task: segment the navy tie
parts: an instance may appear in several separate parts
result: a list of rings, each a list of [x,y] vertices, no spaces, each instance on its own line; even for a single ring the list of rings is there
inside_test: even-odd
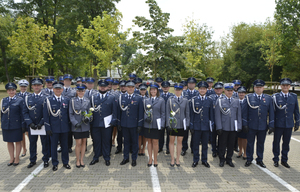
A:
[[[258,96],[258,99],[261,100],[261,96]]]
[[[178,98],[178,102],[180,102],[179,96]]]
[[[57,101],[60,106],[61,103],[60,98],[57,98]]]
[[[154,102],[154,98],[152,98],[152,105]]]

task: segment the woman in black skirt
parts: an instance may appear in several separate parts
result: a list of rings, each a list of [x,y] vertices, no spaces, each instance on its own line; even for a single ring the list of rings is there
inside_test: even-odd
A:
[[[243,157],[243,160],[246,160],[247,158],[246,154],[247,140],[247,133],[246,133],[242,131],[237,133],[238,138],[238,142],[239,152],[237,156],[237,158],[239,158]],[[242,114],[245,113],[246,107],[245,103],[247,102],[245,98],[246,92],[246,87],[242,86],[240,87],[239,87],[237,91],[238,93],[239,101],[241,106],[241,110]]]
[[[83,158],[85,154],[87,137],[89,139],[90,121],[91,118],[85,117],[82,113],[88,114],[91,110],[92,112],[90,100],[84,96],[86,88],[86,85],[82,84],[78,84],[77,83],[76,88],[77,97],[75,97],[70,100],[69,109],[69,114],[70,120],[72,124],[72,130],[76,144],[75,150],[76,156],[76,168],[85,167],[85,165],[83,162]]]
[[[147,138],[148,143],[147,147],[149,156],[148,167],[152,166],[152,151],[154,155],[154,167],[157,167],[158,163],[157,162],[158,146],[158,142],[161,134],[162,126],[163,125],[165,125],[165,102],[163,98],[159,97],[159,90],[158,92],[159,85],[156,83],[151,83],[150,86],[150,96],[144,100],[144,137]]]
[[[166,126],[167,128],[170,132],[170,137],[169,148],[171,156],[171,162],[169,166],[174,167],[175,162],[174,155],[174,147],[175,137],[177,136],[177,150],[176,166],[180,167],[180,163],[179,158],[181,153],[183,136],[188,127],[190,123],[189,102],[186,98],[182,97],[182,93],[184,85],[184,84],[180,83],[176,83],[174,86],[175,92],[175,96],[171,96],[167,101],[166,106]]]
[[[7,145],[10,157],[10,162],[9,160],[8,166],[12,165],[17,166],[19,163],[19,158],[21,150],[21,142],[23,138],[22,126],[23,127],[25,127],[23,119],[23,115],[25,106],[23,98],[19,97],[16,96],[16,91],[17,87],[16,84],[12,83],[8,83],[5,87],[9,96],[2,99],[1,102],[1,125],[3,137],[3,141],[8,143],[7,144]],[[16,154],[14,156],[14,154],[16,150]]]
[[[142,128],[142,130],[139,134],[139,141],[138,139],[139,145],[139,150],[138,155],[141,156],[145,156],[146,140],[146,138],[144,136],[144,128]],[[146,94],[148,86],[147,84],[143,83],[139,85],[140,96],[143,98],[143,101],[149,97]]]

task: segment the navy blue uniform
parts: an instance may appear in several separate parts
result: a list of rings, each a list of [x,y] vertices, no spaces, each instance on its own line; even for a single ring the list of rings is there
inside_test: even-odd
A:
[[[165,143],[164,138],[165,138],[164,136],[166,131],[167,136],[166,141],[166,149],[169,150],[169,131],[167,129],[164,129],[163,131],[162,129],[162,133],[161,136],[159,140],[159,149],[163,149],[164,141]],[[165,104],[166,104],[168,99],[170,96],[174,96],[174,94],[172,93],[167,92],[166,94],[164,93],[163,92],[160,96],[165,100]],[[163,127],[164,128],[166,127],[166,125],[162,125]]]
[[[214,89],[209,89],[211,90],[207,89],[207,91],[206,95],[209,96],[215,94],[215,93]]]
[[[274,114],[273,101],[271,96],[262,93],[260,100],[255,93],[246,95],[246,102],[243,103],[246,105],[246,109],[242,115],[243,126],[249,126],[249,131],[247,137],[247,150],[246,148],[247,161],[252,161],[253,159],[254,147],[255,137],[257,137],[257,156],[256,161],[260,163],[263,159],[264,145],[266,134],[268,127],[274,128]],[[268,122],[268,115],[269,117],[269,125]]]
[[[63,164],[68,164],[69,160],[68,145],[68,134],[70,130],[69,109],[69,98],[60,96],[60,101],[57,100],[55,95],[46,98],[44,103],[43,110],[43,114],[44,122],[46,130],[47,131],[51,130],[53,134],[50,138],[51,142],[51,150],[52,162],[53,166],[57,166],[59,162],[57,158],[57,151],[58,141],[60,141],[60,143],[62,150],[62,160]]]
[[[193,98],[192,97],[190,104],[190,130],[194,130],[193,139],[193,152],[194,156],[193,161],[198,163],[199,159],[199,145],[200,141],[202,142],[202,146],[201,159],[202,162],[207,162],[207,155],[208,143],[209,135],[212,130],[212,127],[214,123],[214,119],[213,100],[206,96],[202,98],[201,96],[197,96]]]
[[[280,144],[281,136],[283,141],[281,155],[282,153],[281,160],[283,162],[287,162],[288,158],[289,146],[290,141],[293,127],[299,127],[299,120],[300,122],[299,113],[299,107],[297,97],[297,95],[293,93],[289,93],[285,97],[284,93],[280,92],[282,93],[277,93],[273,95],[274,106],[275,110],[275,127],[273,145],[273,152],[274,156],[273,160],[274,162],[278,162],[279,161],[280,149]]]
[[[22,97],[20,98],[25,99],[26,96],[30,94],[31,93],[29,93],[26,91],[23,93],[20,92],[15,95],[18,97]]]
[[[143,119],[144,113],[142,97],[138,95],[134,94],[132,94],[130,99],[128,93],[120,95],[119,100],[119,104],[118,108],[119,112],[118,115],[119,115],[118,119],[120,120],[118,125],[121,125],[124,139],[124,152],[123,150],[124,158],[125,160],[129,159],[130,144],[131,145],[132,143],[132,160],[136,160],[137,159],[138,149],[138,138],[137,127],[142,127],[143,125]]]
[[[194,97],[199,95],[199,92],[196,90],[195,89],[192,91],[188,89],[182,92],[183,96],[184,97],[188,99],[189,101]],[[182,143],[182,151],[184,151],[188,150],[188,145],[187,141],[188,143],[189,130],[187,130],[184,135]],[[192,134],[191,138],[190,147],[192,151],[193,148],[193,136]]]
[[[108,161],[110,160],[111,138],[113,126],[117,125],[116,119],[117,117],[117,102],[114,96],[107,93],[103,95],[99,93],[97,95],[93,95],[91,99],[92,107],[95,109],[93,113],[93,120],[91,124],[92,128],[91,129],[91,134],[93,141],[94,155],[93,160],[99,160],[100,155],[102,152],[104,160]],[[104,118],[109,116],[112,115],[111,122],[109,127],[105,128],[104,119]]]
[[[32,135],[29,126],[32,123],[36,125],[44,125],[43,112],[43,104],[46,97],[47,96],[42,94],[44,93],[41,93],[37,95],[33,93],[25,97],[25,106],[26,104],[25,110],[24,119],[27,125],[30,144],[30,162],[36,162],[37,158],[36,153],[37,155],[37,145],[38,135]],[[40,141],[41,139],[43,158],[41,159],[45,162],[48,162],[50,154],[49,153],[49,136],[45,135],[40,135]]]
[[[6,142],[19,142],[23,140],[22,128],[26,127],[25,124],[24,120],[24,116],[23,116],[25,112],[24,100],[20,97],[14,96],[9,102],[10,98],[8,97],[3,98],[1,102],[1,125],[3,137],[3,141]]]

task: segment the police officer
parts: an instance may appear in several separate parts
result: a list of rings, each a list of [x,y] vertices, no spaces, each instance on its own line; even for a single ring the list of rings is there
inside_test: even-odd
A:
[[[82,77],[82,84],[86,85],[86,77]]]
[[[132,73],[129,74],[129,79],[132,80],[133,80],[138,76],[136,74]]]
[[[120,165],[124,165],[129,162],[129,155],[130,147],[132,144],[132,166],[136,166],[136,161],[138,153],[138,134],[141,130],[143,125],[143,117],[144,115],[143,102],[142,98],[138,95],[134,94],[135,81],[130,80],[126,82],[127,92],[126,94],[121,94],[119,97],[119,119],[120,121],[118,125],[118,129],[121,129],[124,137],[124,158],[120,164]]]
[[[119,80],[118,79],[114,79],[112,84],[112,88],[111,92],[113,93],[117,93],[118,91],[119,84]]]
[[[42,94],[48,96],[52,96],[53,94],[53,85],[52,85],[54,81],[55,80],[53,76],[46,76],[45,78],[46,84],[46,88],[42,89]]]
[[[256,162],[260,167],[266,168],[265,163],[264,165],[263,160],[264,144],[268,128],[270,132],[274,132],[274,113],[273,102],[272,97],[263,93],[265,82],[262,80],[258,79],[253,82],[254,88],[254,93],[246,95],[246,104],[245,102],[246,108],[245,113],[242,114],[243,118],[243,122],[244,130],[249,130],[247,137],[247,150],[246,148],[247,161],[245,164],[246,167],[250,166],[253,159],[254,148],[255,136],[257,139],[257,155]],[[266,122],[269,115],[269,124]]]
[[[32,132],[34,130],[40,130],[44,124],[43,113],[43,105],[44,101],[47,96],[43,94],[41,90],[43,85],[43,80],[38,78],[34,78],[31,82],[32,88],[34,92],[34,93],[30,94],[25,97],[25,111],[24,118],[28,128],[29,128],[28,133],[29,133],[30,149],[30,163],[27,167],[27,168],[31,168],[32,167],[36,164],[37,156],[37,145],[38,135],[33,135]],[[42,159],[44,163],[44,168],[49,167],[49,162],[48,164],[50,154],[49,153],[49,140],[50,138],[45,135],[40,135],[40,138],[42,146],[42,151],[43,155]]]
[[[289,92],[290,86],[292,82],[290,78],[284,78],[280,80],[281,88],[281,92],[273,95],[273,99],[275,110],[275,125],[273,145],[273,151],[274,157],[273,159],[275,168],[279,166],[278,162],[280,153],[280,144],[281,136],[283,141],[282,145],[281,158],[281,164],[287,168],[291,168],[287,162],[288,158],[289,146],[290,141],[293,127],[296,132],[299,128],[299,120],[300,122],[299,113],[299,107],[298,103],[297,94]]]
[[[123,130],[118,128],[117,139],[117,151],[116,149],[115,154],[118,154],[122,152],[123,136],[122,131]],[[116,96],[117,100],[118,103],[119,101],[119,96],[125,94],[126,94],[126,89],[127,91],[126,84],[126,80],[121,80],[119,83],[120,90]],[[117,119],[119,125],[120,123],[120,118],[119,120],[120,114],[119,115],[120,111],[120,110],[117,110],[118,117]],[[119,106],[119,103],[118,104]]]
[[[53,85],[54,95],[46,98],[44,104],[43,109],[43,113],[44,123],[46,130],[47,134],[50,135],[51,145],[51,154],[53,167],[53,171],[56,171],[58,168],[57,149],[59,139],[62,151],[62,158],[63,166],[67,169],[71,169],[69,164],[68,143],[68,135],[70,131],[69,110],[69,97],[62,97],[62,93],[64,89],[64,84],[60,82],[54,82]]]
[[[83,79],[81,78],[83,77],[78,76],[77,78],[76,76],[75,82],[76,80],[76,84],[81,84]]]
[[[199,146],[200,140],[202,143],[201,160],[203,165],[208,168],[211,167],[207,161],[207,157],[208,141],[211,130],[212,132],[212,127],[214,123],[213,104],[213,100],[206,96],[208,85],[206,81],[201,81],[197,84],[199,95],[192,98],[190,104],[190,130],[193,136],[193,153],[194,155],[192,167],[196,167],[198,165],[199,157]]]
[[[116,125],[117,111],[117,102],[114,96],[109,94],[107,88],[109,83],[104,80],[99,80],[98,83],[99,92],[97,95],[93,95],[91,99],[92,105],[94,109],[93,115],[93,119],[91,132],[93,139],[94,155],[93,159],[90,163],[91,166],[100,161],[99,160],[101,152],[105,161],[106,166],[110,166],[110,150],[112,130],[112,126]],[[108,117],[109,121],[109,124],[104,123]]]
[[[79,83],[80,84],[76,84],[76,95],[78,96],[70,99],[69,108],[69,116],[72,126],[71,128],[76,142],[75,150],[76,156],[76,168],[85,167],[83,160],[85,154],[86,148],[86,142],[88,137],[89,139],[90,121],[92,120],[92,116],[88,117],[89,116],[83,116],[82,113],[91,114],[92,112],[91,107],[91,103],[89,99],[89,98],[84,97],[85,92],[86,88],[86,85]]]
[[[240,149],[238,154],[237,157],[237,158],[241,158],[243,154],[243,160],[245,160],[247,159],[246,155],[247,139],[247,133],[243,131],[237,133],[238,141],[238,148]],[[237,89],[239,101],[241,106],[241,110],[242,114],[244,113],[246,109],[246,105],[244,104],[246,101],[245,96],[247,91],[246,88],[247,87],[241,86]]]
[[[206,95],[209,96],[215,93],[214,89],[212,88],[214,84],[213,85],[214,79],[215,78],[209,77],[207,79],[206,77],[206,82],[207,82],[209,87],[208,88]]]
[[[0,105],[1,109],[1,124],[3,140],[5,143],[6,141],[10,157],[10,162],[6,165],[10,166],[12,165],[17,166],[20,160],[19,157],[21,150],[22,133],[22,129],[25,129],[24,120],[23,113],[24,115],[25,109],[24,102],[23,98],[16,96],[16,92],[17,86],[15,83],[8,83],[4,86],[8,93],[8,97],[3,98]],[[13,155],[16,154],[16,156]]]
[[[233,80],[232,82],[234,85],[234,89],[233,96],[238,98],[238,90],[237,92],[238,88],[242,85],[242,82],[239,80]]]
[[[166,104],[166,126],[167,128],[170,132],[170,141],[169,146],[171,157],[171,161],[170,165],[172,168],[176,164],[179,168],[180,164],[180,163],[179,159],[182,147],[182,141],[186,131],[189,129],[190,122],[190,117],[189,102],[187,98],[183,97],[182,96],[182,90],[184,85],[180,83],[176,83],[174,86],[175,92],[175,96],[170,96]],[[175,138],[177,135],[177,154],[176,163],[175,162],[174,155],[174,146]]]
[[[31,93],[27,92],[27,88],[29,84],[29,83],[26,79],[22,79],[18,81],[18,83],[20,87],[20,91],[21,92],[17,93],[17,96],[22,98],[25,99],[25,96],[29,95]],[[21,142],[22,147],[23,151],[22,155],[20,156],[23,157],[25,156],[27,151],[26,146],[26,139],[25,137],[27,130],[25,127],[23,127],[23,131],[24,129],[25,131],[23,134],[23,140]],[[22,126],[25,126],[27,125],[24,123],[23,122]]]
[[[158,88],[160,95],[164,92],[163,91],[161,88],[161,83],[164,81],[163,78],[159,77],[158,76],[155,80],[155,81],[159,86],[159,90]]]
[[[187,85],[188,89],[184,91],[183,92],[183,97],[187,98],[189,100],[194,97],[199,95],[199,92],[195,90],[196,85],[197,81],[194,77],[191,77],[187,79]],[[188,141],[189,131],[188,129],[185,133],[182,143],[182,150],[181,155],[183,156],[185,155],[188,148]],[[190,145],[191,151],[193,154],[193,136],[192,134]]]
[[[167,136],[166,141],[166,154],[170,154],[169,147],[169,131],[165,128],[162,132],[161,136],[159,140],[159,152],[163,150],[163,146],[165,142],[165,131]],[[170,86],[170,85],[169,81],[163,81],[161,84],[163,92],[164,93],[160,95],[165,101],[166,104],[168,99],[168,98],[172,96],[174,96],[174,94],[169,92]],[[162,127],[166,127],[165,125]]]
[[[152,166],[152,160],[154,160],[154,167],[158,167],[157,159],[159,144],[158,142],[160,137],[162,133],[160,132],[163,130],[162,126],[165,126],[165,103],[164,99],[160,97],[159,92],[158,90],[159,86],[156,82],[150,84],[150,88],[149,93],[150,91],[149,98],[148,98],[144,100],[144,111],[145,109],[144,118],[144,134],[148,144],[147,145],[149,157],[152,157],[152,153],[155,159],[149,158],[148,165],[147,163],[148,167]]]
[[[232,163],[232,159],[234,144],[237,132],[242,130],[242,120],[241,107],[238,99],[232,96],[233,92],[234,83],[224,83],[225,92],[225,96],[218,99],[215,105],[215,117],[216,129],[219,136],[219,157],[220,161],[219,166],[223,168],[225,161],[230,167],[234,167],[234,164]],[[227,154],[225,159],[225,153]]]
[[[64,83],[64,76],[59,76],[59,82]]]
[[[63,82],[64,80],[64,88],[62,94],[63,97],[71,99],[72,98],[76,96],[76,90],[71,87],[72,79],[73,79],[72,75],[68,74],[66,74],[62,77],[64,78]],[[68,137],[68,149],[69,153],[72,153],[73,140],[72,136],[71,127],[71,123],[69,123],[69,129],[70,131]]]
[[[144,136],[144,130],[143,132],[144,127],[142,127],[142,131],[139,134],[139,150],[138,155],[141,156],[145,156],[146,140],[146,138]],[[143,83],[139,85],[140,96],[142,97],[143,101],[149,97],[146,95],[147,89],[148,88],[147,84]]]
[[[215,107],[217,99],[224,96],[223,91],[223,83],[219,82],[218,82],[214,84],[214,89],[215,93],[210,95],[209,98],[211,98],[213,101],[213,107],[215,110]],[[211,135],[212,155],[213,157],[217,157],[218,153],[218,135],[216,131],[216,124],[214,124],[213,129]]]
[[[183,80],[179,83],[183,84],[183,91],[187,90],[187,81]]]
[[[108,82],[108,84],[107,88],[106,88],[109,93],[112,94],[111,92],[112,86],[112,84],[114,80],[112,77],[108,77],[104,79],[106,80],[104,81]]]
[[[142,84],[142,79],[138,77],[137,76],[134,80],[136,84],[135,87],[134,93],[136,94],[140,94],[139,85]]]
[[[88,98],[90,99],[92,95],[94,95],[98,93],[98,91],[92,88],[94,88],[95,79],[91,77],[87,77],[86,80],[86,84],[87,88],[85,92],[84,97]]]

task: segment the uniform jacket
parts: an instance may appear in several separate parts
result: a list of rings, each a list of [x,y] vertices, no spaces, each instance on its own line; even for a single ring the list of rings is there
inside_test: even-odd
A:
[[[144,108],[146,113],[147,107],[147,105],[151,105],[152,113],[152,122],[150,123],[146,122],[145,119],[147,118],[147,114],[145,113],[144,114],[144,127],[147,128],[152,128],[157,129],[158,127],[157,123],[157,119],[161,118],[161,128],[164,128],[165,126],[165,103],[164,99],[160,97],[156,97],[153,103],[152,102],[152,98],[148,98],[144,100]]]
[[[215,118],[216,130],[231,131],[238,131],[242,129],[242,121],[241,106],[239,102],[239,99],[232,97],[231,98],[231,103],[229,103],[229,99],[225,96],[221,98],[220,98],[216,101],[215,110]]]
[[[181,97],[179,103],[178,100],[176,97],[177,96],[170,96],[166,104],[166,126],[177,129],[184,129],[184,127],[183,120],[186,119],[186,126],[188,127],[190,124],[190,115],[189,102],[187,98]],[[175,113],[175,118],[177,119],[177,123],[176,127],[171,127],[170,124],[170,116],[171,110],[175,112],[177,111],[176,115]]]
[[[16,129],[20,129],[23,127],[25,127],[24,116],[25,111],[24,100],[20,97],[16,96],[15,95],[10,103],[9,101],[9,97],[6,97],[2,99],[1,114],[1,128],[7,130]]]
[[[184,97],[185,97],[189,100],[194,97],[199,95],[199,92],[196,90],[195,89],[192,91],[188,89],[182,92],[183,96]]]
[[[100,92],[96,91],[98,90],[92,89],[90,90],[86,89],[84,96],[85,97],[89,99],[91,99],[92,95],[95,95]]]
[[[209,96],[215,94],[215,93],[214,89],[208,90],[207,88],[207,92],[206,95]]]
[[[82,122],[83,118],[83,115],[80,113],[84,112],[88,113],[90,108],[91,108],[91,104],[89,99],[85,97],[82,98],[82,103],[78,97],[74,98],[71,98],[69,104],[69,116],[72,126],[71,125],[72,132],[85,132],[90,130],[90,123],[84,124],[86,123]],[[81,128],[75,128],[75,125],[79,123],[81,123]]]
[[[60,105],[54,95],[46,98],[44,103],[43,110],[43,115],[45,127],[47,131],[50,130],[54,133],[65,133],[70,131],[69,120],[69,103],[70,99],[66,97],[61,96],[61,100]],[[57,116],[53,116],[53,114],[57,113],[58,110],[60,110],[60,114]],[[48,104],[48,100],[49,102],[49,107]]]
[[[30,94],[29,92],[25,91],[23,94],[20,92],[15,95],[18,97],[20,97],[24,99],[25,97],[26,96]]]
[[[246,100],[243,104],[247,106],[246,107],[245,113],[242,114],[243,122],[243,126],[247,126],[251,129],[263,131],[268,129],[268,127],[270,127],[274,128],[274,113],[273,100],[271,96],[264,94],[262,94],[262,99],[261,97],[260,101],[255,93],[251,93],[251,94],[246,95]],[[269,125],[268,122],[268,115],[269,117]]]
[[[62,93],[62,96],[66,98],[70,98],[68,99],[75,97],[76,95],[76,90],[74,88],[70,87],[69,86],[68,92],[64,86],[64,89]]]
[[[201,97],[202,96],[197,96],[193,98],[192,98],[190,102],[190,129],[201,131],[212,131],[212,129],[214,122],[214,117],[213,100],[206,96],[204,96],[204,100],[202,102]]]
[[[43,96],[44,95],[49,96],[52,96],[54,94],[52,89],[51,93],[50,90],[51,89],[46,88],[42,89]]]
[[[138,95],[133,93],[133,95],[130,101],[127,93],[125,94],[121,94],[118,99],[118,112],[119,110],[118,117],[118,124],[122,127],[131,128],[142,127],[144,123],[143,118],[144,116],[144,112],[143,101],[142,97]]]
[[[293,128],[294,126],[298,127],[299,125],[300,118],[299,117],[299,108],[297,96],[295,93],[289,93],[289,96],[285,100],[283,93],[277,93],[273,95],[273,103],[275,111],[275,128]]]

